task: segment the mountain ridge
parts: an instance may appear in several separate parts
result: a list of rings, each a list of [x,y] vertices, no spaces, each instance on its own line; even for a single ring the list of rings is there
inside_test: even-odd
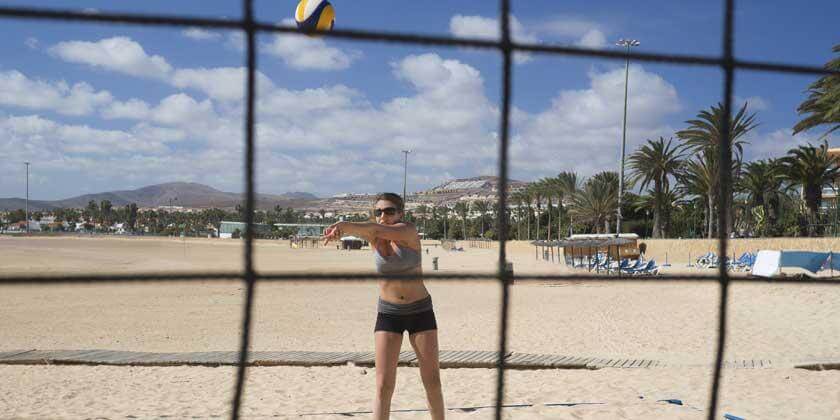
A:
[[[191,182],[172,182],[152,185],[132,190],[123,190],[86,194],[58,200],[29,200],[30,210],[50,210],[58,208],[83,208],[92,200],[98,203],[103,200],[110,200],[113,206],[124,206],[135,202],[140,207],[178,206],[192,208],[234,208],[238,204],[243,204],[245,199],[245,193],[237,193],[225,192],[203,184]],[[298,207],[319,199],[317,196],[303,192],[291,192],[282,194],[256,194],[257,209],[268,209],[276,206],[287,207]],[[16,197],[0,198],[0,209],[13,210],[25,207],[25,199]]]

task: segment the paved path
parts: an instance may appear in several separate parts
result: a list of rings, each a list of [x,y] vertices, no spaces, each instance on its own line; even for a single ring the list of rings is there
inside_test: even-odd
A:
[[[27,365],[48,364],[71,364],[133,366],[172,366],[185,365],[208,366],[237,365],[239,361],[238,351],[165,353],[100,350],[42,350],[32,349],[0,352],[0,364],[23,364]],[[656,360],[631,358],[611,359],[509,352],[505,355],[506,369],[590,369],[613,368],[652,368],[702,366],[711,366],[711,364],[693,365],[668,364]],[[255,351],[249,353],[248,362],[249,366],[339,366],[351,363],[358,366],[374,366],[374,352],[320,352],[298,351]],[[440,363],[442,368],[495,368],[499,353],[490,351],[440,351]],[[769,360],[733,360],[724,362],[724,368],[746,369],[799,368],[814,370],[840,369],[840,358],[803,361],[781,364],[775,364]],[[414,352],[407,351],[400,354],[399,366],[418,366]]]

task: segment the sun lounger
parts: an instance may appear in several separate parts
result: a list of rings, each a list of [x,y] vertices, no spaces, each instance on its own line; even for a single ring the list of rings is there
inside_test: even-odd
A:
[[[627,259],[623,259],[619,262],[611,264],[609,268],[608,269],[608,273],[611,274],[617,272],[622,271],[628,268],[631,262]]]
[[[656,266],[655,260],[651,260],[639,268],[631,270],[627,272],[633,276],[654,275],[658,274],[659,267]]]
[[[696,263],[697,266],[703,268],[712,268],[717,266],[718,262],[718,258],[715,253],[711,252],[707,253],[697,258]]]
[[[631,263],[628,264],[628,266],[621,270],[623,274],[624,273],[631,274],[635,271],[642,267],[644,263],[643,259],[640,258]]]

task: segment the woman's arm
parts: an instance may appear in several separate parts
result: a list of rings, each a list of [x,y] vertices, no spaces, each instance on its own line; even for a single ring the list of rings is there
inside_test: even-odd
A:
[[[339,239],[338,235],[343,234],[347,234],[364,238],[369,242],[373,242],[374,239],[380,239],[405,242],[411,243],[417,239],[417,230],[412,224],[404,223],[399,223],[392,225],[386,225],[369,222],[339,222],[332,225],[326,229],[325,234],[326,240],[335,239]]]

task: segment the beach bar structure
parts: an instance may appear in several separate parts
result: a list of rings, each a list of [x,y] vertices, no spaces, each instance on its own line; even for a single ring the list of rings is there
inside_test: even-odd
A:
[[[562,240],[542,241],[533,241],[532,243],[535,247],[535,259],[540,259],[554,261],[556,251],[557,262],[561,261],[560,257],[561,249],[563,254],[563,260],[567,266],[579,266],[586,260],[587,265],[598,257],[607,258],[612,261],[619,261],[623,259],[638,259],[640,255],[638,243],[638,234],[622,234],[618,236],[611,234],[580,234]]]
[[[608,254],[612,260],[631,259],[638,259],[640,255],[638,240],[639,236],[634,233],[624,233],[617,236],[614,234],[575,234],[566,239],[566,242],[563,247],[564,256],[571,257],[593,257],[599,254]]]

